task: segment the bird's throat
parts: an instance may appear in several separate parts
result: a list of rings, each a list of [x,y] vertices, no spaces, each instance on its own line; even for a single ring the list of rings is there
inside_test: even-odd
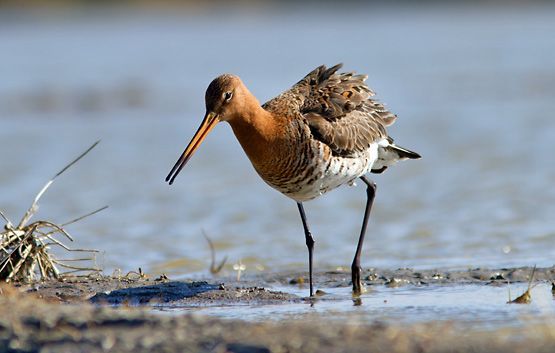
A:
[[[283,125],[279,118],[275,117],[269,112],[260,107],[257,109],[230,121],[229,122],[237,139],[256,169],[259,170],[279,158],[279,153],[283,146]]]

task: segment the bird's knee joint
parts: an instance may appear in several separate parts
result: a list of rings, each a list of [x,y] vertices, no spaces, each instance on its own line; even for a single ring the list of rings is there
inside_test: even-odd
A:
[[[306,237],[306,245],[310,248],[314,247],[315,241],[311,234],[309,233]]]
[[[371,181],[368,185],[367,190],[367,195],[368,193],[370,195],[375,194],[377,187],[376,183],[372,182]]]

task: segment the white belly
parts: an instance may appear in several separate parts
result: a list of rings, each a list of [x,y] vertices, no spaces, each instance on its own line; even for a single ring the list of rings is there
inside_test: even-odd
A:
[[[366,151],[355,158],[333,157],[327,163],[324,159],[324,147],[319,148],[319,155],[313,161],[313,165],[308,167],[314,171],[309,175],[307,175],[291,180],[291,186],[286,188],[281,188],[273,187],[287,196],[298,202],[308,201],[317,197],[344,184],[350,183],[359,177],[364,175],[370,171],[374,163],[378,158],[378,143],[372,145]]]

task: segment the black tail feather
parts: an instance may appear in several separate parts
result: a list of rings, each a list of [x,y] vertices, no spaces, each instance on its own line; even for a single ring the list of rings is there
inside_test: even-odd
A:
[[[417,159],[419,159],[422,157],[417,153],[391,143],[388,147],[393,150],[398,154],[400,158]]]

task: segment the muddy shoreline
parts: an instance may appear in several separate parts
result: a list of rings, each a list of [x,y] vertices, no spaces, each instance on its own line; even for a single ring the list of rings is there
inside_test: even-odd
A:
[[[104,276],[70,277],[61,280],[2,286],[0,298],[0,352],[252,352],[364,352],[373,351],[402,352],[555,352],[555,326],[552,320],[535,322],[526,327],[505,327],[492,331],[477,329],[466,323],[449,322],[426,322],[415,324],[384,322],[353,323],[336,321],[301,319],[290,322],[276,321],[253,322],[223,319],[185,311],[170,315],[153,312],[152,306],[168,305],[181,307],[241,305],[252,306],[300,303],[312,300],[305,297],[272,290],[272,286],[306,289],[306,273],[263,273],[238,282],[232,278],[211,278],[204,281],[173,280],[165,278],[152,278],[135,274],[117,277]],[[531,267],[505,269],[473,269],[461,271],[434,270],[416,271],[409,269],[368,269],[363,273],[367,287],[436,286],[449,286],[465,284],[502,286],[510,283],[529,282]],[[351,275],[346,271],[318,272],[315,278],[318,288],[349,287]],[[549,283],[555,278],[555,267],[537,269],[534,282]]]
[[[213,277],[205,281],[191,280],[183,280],[175,281],[164,276],[154,277],[133,272],[123,276],[108,276],[96,275],[85,277],[68,277],[58,280],[53,280],[17,285],[20,290],[35,293],[41,298],[68,303],[90,301],[94,303],[139,305],[159,302],[187,304],[220,303],[230,303],[257,301],[271,303],[302,300],[308,298],[269,290],[274,286],[294,286],[305,290],[308,297],[308,281],[306,273],[289,272],[261,274],[243,277],[240,282],[232,277]],[[442,270],[438,269],[424,270],[402,269],[367,269],[363,271],[363,281],[368,289],[382,285],[388,287],[475,284],[501,286],[511,283],[529,282],[533,267],[495,269],[479,268],[464,270]],[[315,288],[325,288],[350,287],[350,271],[328,271],[314,273]],[[537,268],[534,277],[534,282],[547,282],[555,280],[555,267]]]

